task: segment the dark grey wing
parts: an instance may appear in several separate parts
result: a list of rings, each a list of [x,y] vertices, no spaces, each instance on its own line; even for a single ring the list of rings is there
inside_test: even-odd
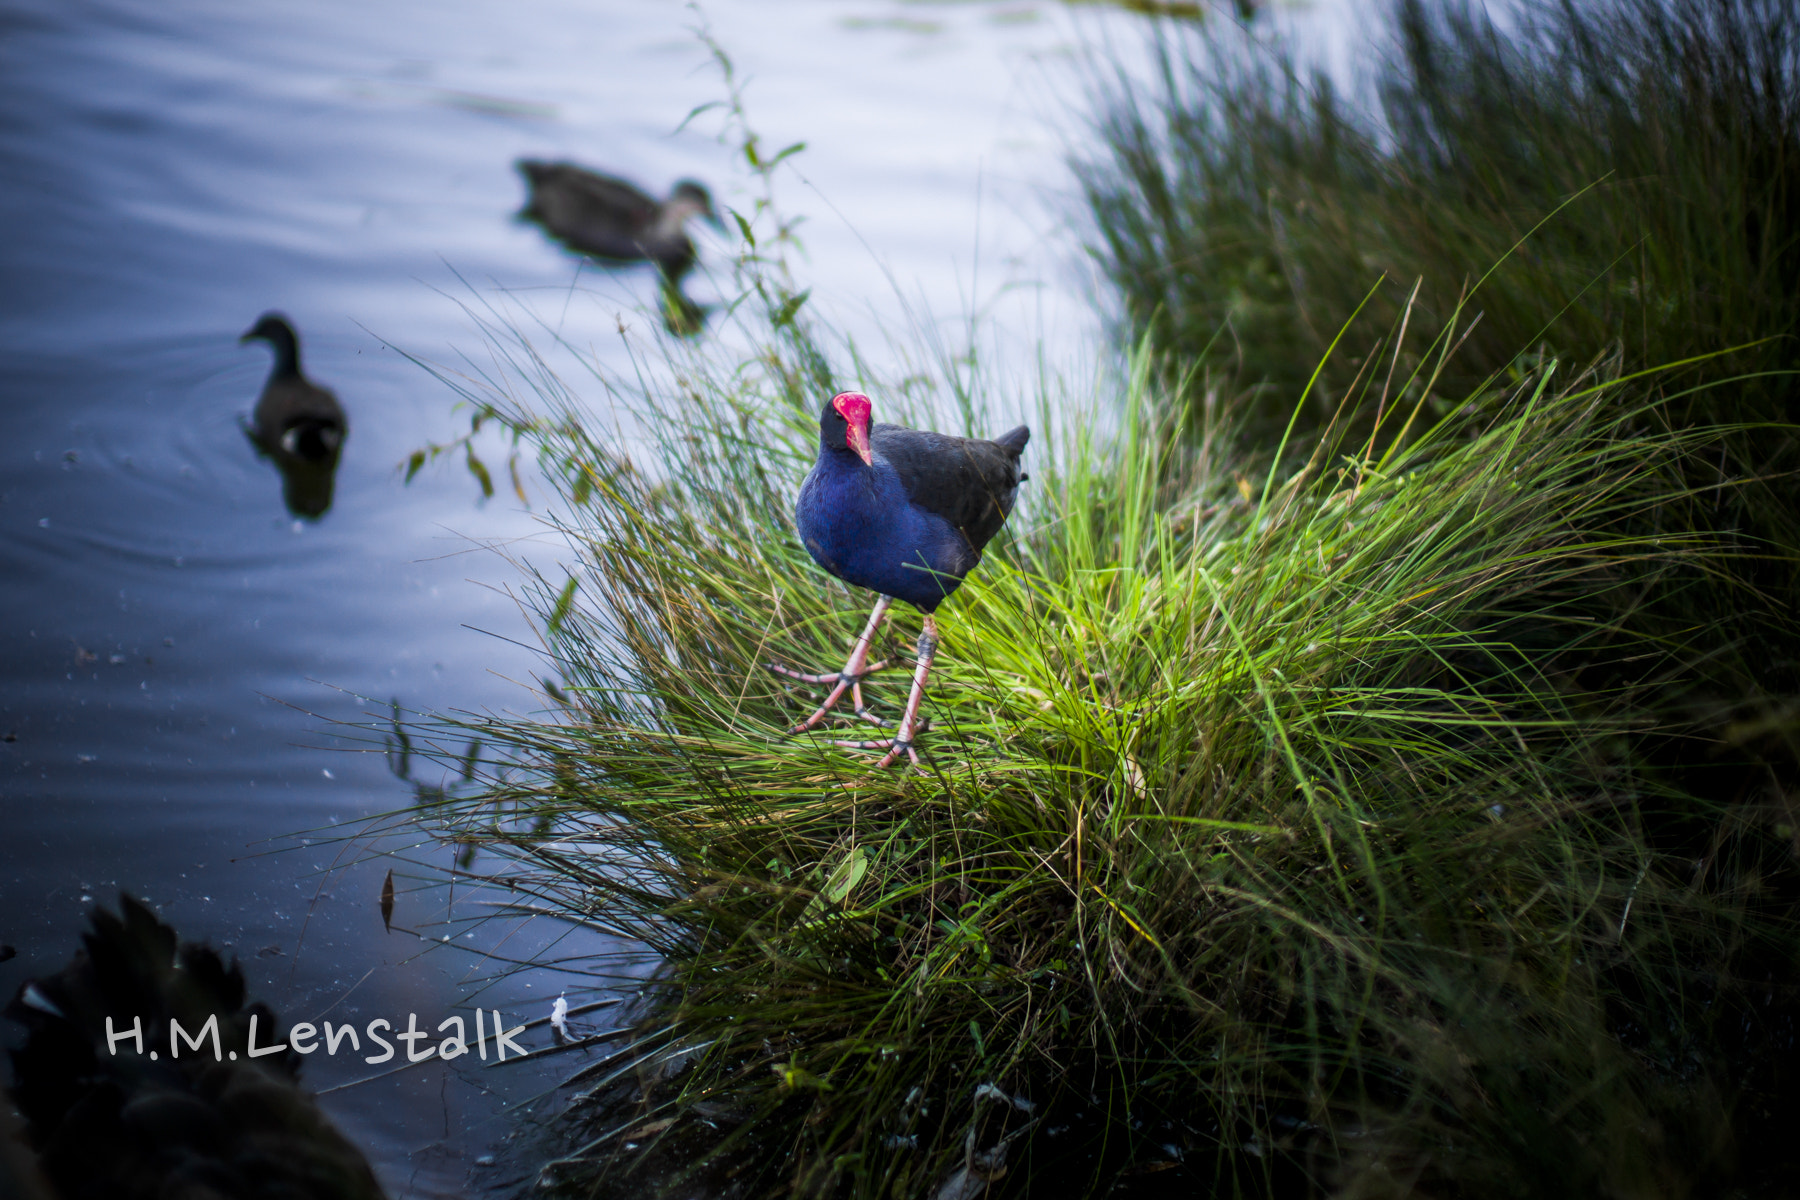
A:
[[[566,185],[594,217],[641,226],[654,220],[660,206],[654,199],[633,185],[623,180],[571,166],[567,168]]]
[[[1013,508],[1020,479],[1020,455],[1030,435],[1024,425],[993,441],[963,438],[878,423],[871,431],[871,447],[895,469],[911,504],[941,517],[962,533],[977,556],[1000,529]]]

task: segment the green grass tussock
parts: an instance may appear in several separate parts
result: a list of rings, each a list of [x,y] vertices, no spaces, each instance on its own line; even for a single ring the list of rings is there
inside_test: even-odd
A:
[[[540,575],[534,599],[567,700],[541,719],[471,719],[413,732],[467,778],[421,817],[446,837],[509,855],[508,881],[666,956],[657,1004],[632,1052],[649,1099],[569,1157],[626,1171],[623,1130],[720,1127],[713,1154],[743,1194],[972,1197],[982,1182],[1030,1195],[1100,1194],[1125,1172],[1223,1191],[1672,1196],[1752,1161],[1794,1054],[1791,998],[1796,958],[1792,714],[1762,702],[1744,652],[1693,626],[1697,594],[1763,607],[1745,545],[1695,522],[1694,466],[1744,430],[1674,426],[1641,380],[1565,379],[1549,361],[1436,417],[1413,399],[1394,413],[1412,432],[1381,459],[1363,459],[1347,418],[1253,479],[1193,439],[1144,354],[1120,394],[1039,419],[1023,506],[943,614],[944,641],[926,705],[928,772],[870,774],[866,758],[786,730],[816,699],[763,667],[839,663],[868,605],[813,566],[792,531],[792,496],[812,457],[832,368],[799,322],[788,322],[746,368],[683,363],[669,394],[636,414],[649,439],[626,447],[563,406],[534,413],[490,391],[475,398],[537,453],[558,490],[568,573]],[[879,713],[896,718],[906,682],[901,670],[870,685]],[[1734,745],[1712,737],[1720,703],[1749,720]],[[1711,737],[1700,775],[1667,747]],[[916,615],[884,637],[903,664]]]
[[[1387,338],[1424,348],[1462,322],[1440,404],[1552,354],[1577,363],[1617,354],[1628,371],[1691,360],[1736,345],[1738,353],[1706,361],[1701,379],[1738,378],[1733,388],[1699,390],[1668,410],[1673,421],[1800,421],[1800,327],[1800,20],[1784,0],[1521,0],[1496,17],[1481,5],[1396,0],[1388,10],[1392,47],[1369,81],[1375,111],[1364,112],[1321,74],[1308,78],[1290,46],[1255,22],[1246,39],[1172,27],[1157,45],[1159,70],[1147,85],[1121,78],[1100,88],[1094,143],[1076,163],[1092,220],[1091,249],[1121,299],[1129,328],[1178,358],[1259,393],[1250,430],[1272,442],[1344,318],[1384,274],[1352,342]],[[1302,421],[1322,427],[1363,370],[1384,360],[1379,352],[1328,361]],[[1719,472],[1743,478],[1794,470],[1796,445],[1784,439],[1733,445]],[[1406,380],[1430,352],[1418,352],[1397,376]],[[1778,522],[1784,544],[1796,545],[1792,522]]]

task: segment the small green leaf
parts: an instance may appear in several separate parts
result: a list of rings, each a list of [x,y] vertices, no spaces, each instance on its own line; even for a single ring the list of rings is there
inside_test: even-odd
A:
[[[495,493],[493,482],[490,474],[487,468],[470,448],[467,452],[467,465],[469,470],[477,479],[482,490],[484,499],[492,497]]]
[[[747,244],[754,250],[757,243],[749,221],[740,213],[735,210],[730,210]]]
[[[803,151],[806,147],[806,143],[802,141],[793,144],[780,151],[776,156],[767,163],[767,168],[772,168],[790,156]]]
[[[518,468],[518,456],[516,452],[509,457],[508,466],[510,480],[514,493],[522,505],[529,507],[529,502],[523,487]]]
[[[548,632],[555,634],[570,611],[578,586],[578,579],[572,575],[561,590],[547,623]]]
[[[752,135],[745,140],[744,147],[744,154],[750,166],[755,169],[761,170],[763,166],[758,153],[756,136]]]
[[[810,288],[797,294],[789,296],[782,304],[771,319],[773,327],[779,329],[791,323],[800,309],[806,302],[810,295]]]
[[[703,103],[694,107],[683,119],[677,127],[676,132],[678,133],[697,117],[710,110],[725,106],[723,101],[716,100]]]
[[[404,482],[409,483],[423,466],[427,460],[427,452],[422,449],[414,451],[409,458]]]
[[[593,484],[589,472],[584,468],[577,471],[572,488],[572,502],[577,505],[584,504],[592,493]]]
[[[869,863],[865,848],[858,846],[833,871],[825,886],[824,892],[828,900],[834,904],[843,904],[856,885],[867,872]]]

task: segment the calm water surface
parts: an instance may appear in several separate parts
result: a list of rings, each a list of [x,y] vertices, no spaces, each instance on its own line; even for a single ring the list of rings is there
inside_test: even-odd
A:
[[[585,981],[547,972],[504,979],[478,949],[551,959],[607,948],[560,928],[470,923],[490,913],[403,867],[395,923],[428,936],[385,932],[376,901],[388,861],[323,830],[405,806],[410,789],[340,727],[395,700],[410,709],[538,709],[530,631],[506,590],[518,574],[484,545],[549,559],[531,514],[504,496],[482,505],[467,474],[431,468],[407,487],[396,468],[414,448],[457,432],[450,394],[391,346],[447,363],[483,350],[461,305],[499,298],[616,361],[618,321],[652,339],[650,274],[585,268],[510,216],[522,201],[513,158],[570,156],[663,189],[682,175],[709,181],[723,204],[748,206],[748,184],[706,120],[674,133],[688,111],[723,94],[688,7],[656,2],[320,0],[304,5],[2,0],[0,21],[0,397],[0,940],[18,953],[0,966],[0,994],[68,960],[88,907],[125,889],[149,898],[187,935],[232,947],[245,961],[253,989],[287,1019],[445,1016],[478,1003],[525,1020]],[[714,32],[750,80],[751,117],[769,147],[807,140],[783,202],[809,217],[800,273],[819,307],[869,338],[905,323],[893,285],[917,307],[953,317],[1002,293],[1018,306],[1020,341],[1079,345],[1093,330],[1060,270],[1055,205],[1041,194],[1059,181],[1056,103],[1072,98],[1071,52],[1085,40],[1134,36],[1135,17],[1034,2],[929,4],[860,0],[757,0],[709,9]],[[505,1168],[481,1166],[519,1107],[578,1061],[533,1074],[422,1068],[333,1092],[326,1099],[397,1195],[463,1194]],[[239,428],[268,370],[267,350],[235,340],[268,307],[287,311],[303,334],[307,372],[341,396],[351,423],[332,508],[319,522],[296,521]],[[347,1084],[384,1069],[315,1054],[307,1075],[316,1088]],[[718,295],[731,246],[706,241],[694,294]]]

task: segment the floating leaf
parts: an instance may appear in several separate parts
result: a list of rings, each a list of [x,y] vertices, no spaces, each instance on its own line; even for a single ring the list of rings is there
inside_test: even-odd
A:
[[[391,921],[395,900],[395,894],[392,869],[390,868],[386,876],[380,895],[380,910],[386,931],[391,932]]]

